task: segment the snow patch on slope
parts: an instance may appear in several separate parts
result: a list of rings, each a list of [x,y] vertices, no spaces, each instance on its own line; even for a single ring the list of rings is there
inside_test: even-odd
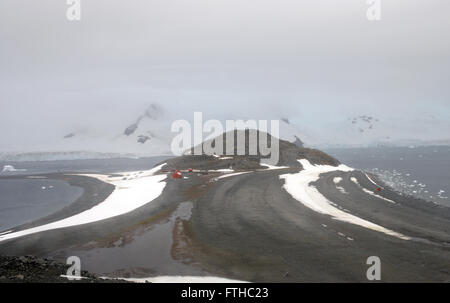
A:
[[[239,175],[251,173],[253,171],[249,171],[247,172],[240,172],[228,174],[223,175],[216,178],[215,179],[217,180],[230,177]]]
[[[279,179],[284,179],[285,183],[283,187],[292,197],[307,207],[321,214],[330,215],[333,219],[353,224],[405,240],[411,240],[411,238],[400,233],[388,229],[343,211],[337,208],[317,190],[317,188],[309,184],[318,180],[320,176],[320,174],[335,171],[341,171],[346,172],[353,171],[353,169],[343,165],[337,167],[325,165],[313,165],[306,159],[299,160],[303,167],[303,170],[298,173],[281,175]]]
[[[396,204],[396,202],[394,201],[377,194],[372,191],[369,190],[361,186],[358,181],[355,177],[352,177],[351,180],[354,183],[359,187],[365,192],[370,195],[386,201],[390,203]],[[376,185],[375,182],[374,184]],[[369,179],[370,181],[370,178]]]
[[[339,177],[335,177],[333,180],[333,181],[336,185],[336,187],[341,193],[345,194],[349,194],[345,189],[344,187],[337,185],[343,181],[343,178]]]

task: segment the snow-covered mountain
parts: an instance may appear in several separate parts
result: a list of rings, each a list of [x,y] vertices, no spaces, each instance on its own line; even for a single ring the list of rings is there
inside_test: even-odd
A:
[[[35,161],[81,159],[95,159],[125,157],[144,157],[166,155],[173,155],[171,148],[172,139],[178,134],[171,132],[172,122],[181,118],[166,110],[161,104],[152,104],[133,118],[124,118],[130,116],[129,113],[124,114],[123,120],[99,119],[100,124],[92,125],[84,124],[82,129],[68,129],[66,133],[62,134],[58,140],[38,149],[24,152],[6,153],[0,153],[0,161]],[[279,118],[280,126],[279,138],[300,146],[311,144],[311,140],[297,129],[286,117]],[[183,118],[192,123],[194,117],[193,112],[185,114]],[[237,117],[227,117],[231,119],[240,119]],[[204,139],[208,134],[203,134]],[[266,120],[273,120],[272,117]]]
[[[132,154],[139,156],[167,155],[171,154],[170,145],[173,135],[170,131],[171,120],[166,114],[163,108],[157,104],[152,104],[133,121],[121,122],[121,129],[112,128],[110,133],[99,134],[96,129],[84,130],[79,132],[75,131],[69,133],[62,138],[60,147],[64,150],[89,150],[95,152],[119,154]],[[104,124],[98,128],[105,129]]]
[[[139,156],[168,155],[172,155],[171,148],[171,144],[172,140],[176,134],[171,132],[171,125],[175,118],[160,105],[156,104],[151,104],[148,108],[133,121],[123,125],[123,131],[120,133],[114,133],[108,136],[99,137],[97,136],[89,136],[87,132],[81,133],[71,132],[63,137],[63,145],[76,147],[84,145],[89,147],[96,152],[108,152],[132,154]],[[291,124],[287,118],[280,118],[280,139],[294,143],[302,147],[304,143],[304,135],[299,132],[294,125]],[[184,118],[188,121],[193,121],[193,113]]]

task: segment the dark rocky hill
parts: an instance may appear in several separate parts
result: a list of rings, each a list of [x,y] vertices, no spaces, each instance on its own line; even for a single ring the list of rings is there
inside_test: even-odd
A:
[[[260,161],[269,158],[269,156],[263,156],[260,151],[259,146],[259,140],[263,136],[267,137],[268,146],[272,141],[272,136],[264,132],[254,131],[257,135],[257,141],[250,140],[250,136],[251,131],[247,130],[234,130],[234,146],[233,155],[226,155],[227,135],[223,134],[223,153],[216,155],[206,155],[204,151],[205,145],[215,147],[218,137],[214,139],[206,141],[202,143],[202,154],[195,155],[193,150],[201,148],[198,146],[193,148],[185,155],[171,159],[167,163],[166,169],[207,169],[211,170],[232,168],[235,169],[252,169],[265,168],[260,165]],[[301,164],[296,160],[301,159],[308,159],[312,164],[329,165],[336,166],[340,164],[338,160],[319,150],[301,147],[287,141],[279,140],[279,157],[278,166],[284,166],[297,167],[301,168]],[[238,155],[238,147],[237,140],[239,132],[245,135],[245,148],[244,155]],[[257,155],[250,155],[249,146],[256,146]]]

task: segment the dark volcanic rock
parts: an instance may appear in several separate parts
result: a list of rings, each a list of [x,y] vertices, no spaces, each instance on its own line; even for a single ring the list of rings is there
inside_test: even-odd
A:
[[[124,135],[129,136],[135,132],[138,127],[138,123],[135,123],[131,125],[126,128],[124,132]]]
[[[74,133],[70,133],[66,135],[65,134],[64,139],[68,139],[73,137],[76,135]]]
[[[149,136],[141,135],[139,135],[137,141],[138,143],[142,143],[143,144],[147,142],[147,141],[151,139]]]
[[[280,119],[286,123],[286,124],[290,124],[290,122],[288,118],[281,117],[283,118]]]
[[[155,104],[151,104],[144,114],[139,116],[136,121],[136,122],[127,127],[124,132],[124,135],[129,136],[135,133],[139,126],[142,120],[146,118],[153,120],[158,120],[158,118],[160,118],[163,113],[162,109],[159,105]],[[148,140],[146,140],[142,142],[138,140],[138,142],[143,143]]]

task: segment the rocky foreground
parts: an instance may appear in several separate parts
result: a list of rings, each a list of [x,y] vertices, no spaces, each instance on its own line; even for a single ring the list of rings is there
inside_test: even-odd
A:
[[[81,274],[84,279],[71,281],[65,277],[61,277],[61,275],[65,275],[69,266],[65,264],[46,258],[37,258],[33,256],[22,256],[18,257],[14,256],[0,256],[0,283],[80,283],[109,283],[116,282],[121,283],[126,281],[104,279],[83,270]]]

